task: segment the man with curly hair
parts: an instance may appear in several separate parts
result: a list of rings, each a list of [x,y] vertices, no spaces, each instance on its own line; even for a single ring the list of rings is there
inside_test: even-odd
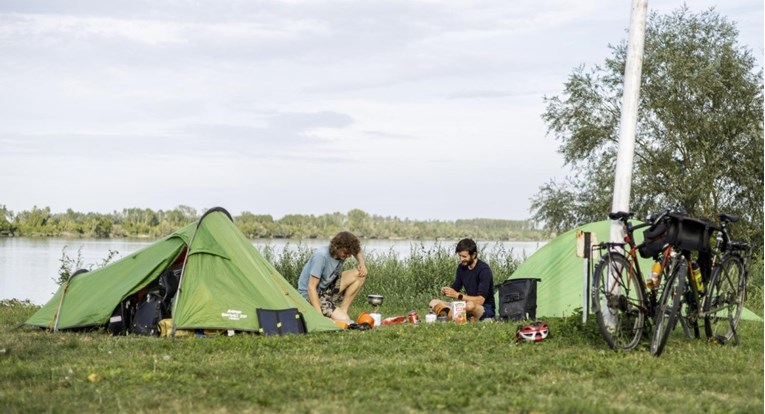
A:
[[[358,238],[350,232],[344,231],[334,236],[331,240],[329,245],[317,249],[305,265],[298,280],[298,290],[308,301],[311,305],[325,316],[334,320],[352,323],[352,319],[348,316],[348,311],[354,299],[360,291],[367,275],[367,270]],[[345,260],[352,255],[357,260],[357,267],[342,272]]]

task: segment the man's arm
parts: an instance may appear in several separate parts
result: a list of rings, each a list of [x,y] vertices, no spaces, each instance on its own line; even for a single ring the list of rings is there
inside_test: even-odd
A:
[[[478,288],[477,296],[471,296],[473,301],[479,304],[484,304],[486,297],[493,294],[493,275],[490,268],[487,264],[480,272],[478,276],[479,283]]]
[[[358,254],[354,256],[357,262],[357,268],[359,272],[359,276],[362,277],[366,277],[366,276],[368,272],[365,263],[365,259],[362,252],[360,250]]]
[[[446,287],[442,289],[443,294],[448,297],[459,300],[474,302],[474,303],[479,305],[483,305],[485,301],[484,297],[480,295],[476,296],[472,296],[468,295],[458,292],[450,287]]]
[[[488,266],[479,273],[479,290],[478,295],[474,296],[461,293],[453,287],[456,286],[461,290],[462,284],[458,277],[456,277],[452,287],[446,287],[442,288],[442,294],[448,297],[459,300],[469,301],[479,305],[483,305],[486,299],[483,295],[484,291],[489,292],[493,287],[491,284],[492,276],[490,268]]]
[[[451,298],[459,300],[468,300],[469,296],[459,293],[462,288],[462,282],[459,276],[458,269],[455,273],[455,278],[451,286],[441,288],[442,295]],[[459,296],[462,295],[462,298]]]
[[[321,314],[322,314],[318,292],[319,281],[320,281],[319,277],[310,274],[307,291],[309,299],[309,301],[314,308]]]

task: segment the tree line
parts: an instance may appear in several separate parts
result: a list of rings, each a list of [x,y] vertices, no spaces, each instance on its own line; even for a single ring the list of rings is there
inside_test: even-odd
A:
[[[405,218],[373,215],[359,209],[353,209],[346,213],[337,212],[320,215],[289,214],[277,220],[270,214],[257,214],[246,211],[233,217],[235,225],[250,239],[264,238],[329,239],[339,231],[347,230],[364,239],[456,239],[467,237],[484,240],[543,240],[547,236],[529,220],[475,219],[447,220],[413,220]],[[159,238],[197,220],[202,214],[191,207],[182,205],[170,210],[153,210],[149,208],[128,208],[110,213],[78,212],[69,209],[63,213],[54,213],[47,207],[15,212],[0,204],[0,236],[116,238],[137,237]]]

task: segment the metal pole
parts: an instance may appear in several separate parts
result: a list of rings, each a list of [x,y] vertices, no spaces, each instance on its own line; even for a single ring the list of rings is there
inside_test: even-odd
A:
[[[629,211],[634,148],[639,101],[640,83],[643,59],[647,6],[647,0],[633,0],[630,22],[628,45],[625,67],[624,83],[621,114],[619,130],[619,144],[616,164],[612,208],[612,212]],[[615,242],[622,242],[624,238],[623,230],[619,221],[613,220],[610,226],[610,241]],[[613,286],[614,278],[610,277],[609,286]]]

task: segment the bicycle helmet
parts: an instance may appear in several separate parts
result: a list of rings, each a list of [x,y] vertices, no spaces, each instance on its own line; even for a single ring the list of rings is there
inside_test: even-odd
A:
[[[548,325],[544,322],[540,321],[535,321],[518,328],[516,336],[517,340],[522,340],[534,342],[538,342],[543,340],[548,337],[549,331]]]

